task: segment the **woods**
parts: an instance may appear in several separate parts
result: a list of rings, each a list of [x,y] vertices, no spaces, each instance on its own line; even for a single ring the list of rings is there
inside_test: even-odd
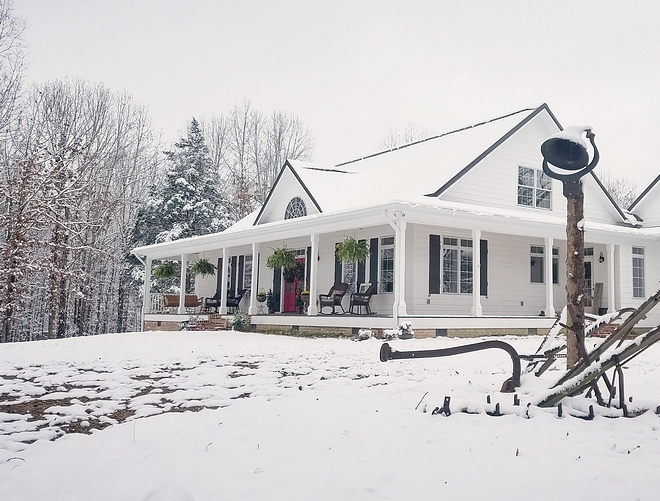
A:
[[[25,47],[21,39],[25,22],[13,15],[11,1],[0,0],[0,289],[0,343],[128,331],[139,328],[142,266],[129,252],[135,246],[220,231],[251,211],[264,199],[285,157],[310,159],[314,141],[307,127],[293,114],[275,111],[268,118],[246,101],[225,115],[188,123],[186,136],[172,146],[162,145],[146,107],[126,92],[115,92],[104,85],[76,79],[40,83],[24,87]]]

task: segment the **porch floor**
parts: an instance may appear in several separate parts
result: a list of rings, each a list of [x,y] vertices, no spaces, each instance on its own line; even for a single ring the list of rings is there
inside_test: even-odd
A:
[[[347,314],[310,315],[290,313],[251,315],[251,324],[260,329],[269,327],[298,329],[305,328],[321,328],[354,329],[366,328],[373,329],[393,329],[403,322],[410,321],[414,330],[430,331],[426,334],[445,335],[447,331],[466,330],[465,335],[513,334],[518,335],[532,333],[545,334],[555,321],[553,317],[525,316],[483,316],[479,317],[450,315],[412,315],[400,316],[396,319],[390,314],[357,315]],[[171,313],[145,314],[145,321],[172,322],[182,322],[191,319],[191,315],[180,315]],[[192,314],[198,319],[206,319],[207,314]]]

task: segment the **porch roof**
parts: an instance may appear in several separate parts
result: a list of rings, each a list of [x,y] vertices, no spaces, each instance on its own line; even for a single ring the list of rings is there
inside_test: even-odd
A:
[[[386,225],[392,217],[404,217],[407,222],[462,229],[478,229],[488,232],[539,238],[550,237],[561,240],[565,238],[566,220],[553,214],[539,211],[524,211],[501,208],[486,208],[474,205],[443,201],[433,198],[425,197],[418,202],[396,200],[349,210],[318,214],[252,226],[256,212],[222,232],[135,248],[132,253],[154,259],[176,259],[182,254],[193,254],[227,248],[302,237],[314,234],[324,234],[369,227]],[[587,221],[585,227],[587,241],[595,243],[618,243],[627,241],[632,235],[644,238],[659,238],[660,228],[635,228],[625,225],[606,224]]]

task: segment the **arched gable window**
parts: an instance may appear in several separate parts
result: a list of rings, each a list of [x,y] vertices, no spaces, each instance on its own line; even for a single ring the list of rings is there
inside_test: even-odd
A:
[[[306,216],[307,214],[305,203],[302,199],[298,197],[293,197],[286,208],[284,219],[291,219]]]

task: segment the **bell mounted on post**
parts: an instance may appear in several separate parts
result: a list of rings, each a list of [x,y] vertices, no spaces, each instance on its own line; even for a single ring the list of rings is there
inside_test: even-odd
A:
[[[589,126],[571,126],[560,132],[549,137],[541,146],[541,151],[543,158],[543,170],[545,174],[552,178],[562,181],[563,185],[563,193],[566,198],[576,198],[580,192],[580,179],[595,168],[599,160],[599,153],[594,141],[595,134]],[[593,157],[590,164],[587,143],[583,137],[585,133],[593,148]]]

